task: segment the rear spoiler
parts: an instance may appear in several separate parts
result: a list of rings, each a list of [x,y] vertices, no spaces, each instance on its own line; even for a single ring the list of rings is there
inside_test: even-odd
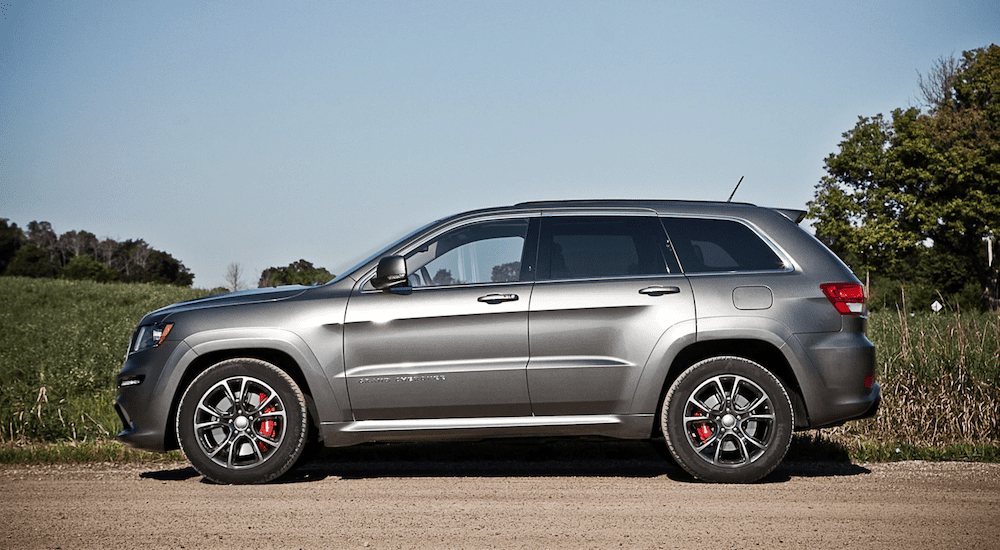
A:
[[[791,209],[771,208],[775,211],[781,214],[796,224],[798,224],[807,216],[807,211]]]

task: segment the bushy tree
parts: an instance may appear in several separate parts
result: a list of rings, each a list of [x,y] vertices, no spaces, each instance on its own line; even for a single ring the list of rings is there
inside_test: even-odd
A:
[[[57,278],[61,272],[61,266],[51,260],[49,252],[41,248],[34,241],[30,241],[18,249],[13,259],[5,271],[4,275],[38,278]]]
[[[915,108],[893,110],[890,120],[881,116],[861,117],[853,129],[843,134],[840,150],[826,158],[827,175],[821,180],[810,208],[818,237],[862,274],[931,286],[934,294],[969,300],[968,282],[974,282],[979,289],[977,306],[996,301],[991,283],[995,276],[988,265],[985,242],[1000,226],[1000,47],[993,45],[964,53],[961,62],[939,61],[931,78],[920,80],[929,109],[925,112]]]
[[[88,254],[81,254],[72,257],[62,270],[63,277],[76,280],[91,280],[99,282],[110,282],[118,280],[119,276],[118,272],[106,265],[98,261]]]
[[[335,276],[323,268],[314,267],[312,263],[301,259],[285,267],[269,267],[262,272],[258,284],[259,288],[287,285],[307,285],[321,284],[332,280]]]
[[[0,274],[4,273],[7,267],[13,260],[19,248],[23,245],[25,238],[23,233],[16,223],[8,224],[8,219],[0,218]]]

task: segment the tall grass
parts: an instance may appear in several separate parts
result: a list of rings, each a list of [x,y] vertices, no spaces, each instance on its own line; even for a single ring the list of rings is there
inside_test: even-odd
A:
[[[882,408],[875,418],[851,423],[828,432],[832,437],[853,449],[860,449],[874,442],[897,448],[916,447],[996,446],[1000,441],[1000,316],[994,313],[956,314],[947,313],[910,315],[885,311],[870,317],[869,336],[875,345],[883,396]]]
[[[205,295],[206,291],[165,285],[108,283],[0,277],[0,442],[23,441],[88,441],[111,438],[117,433],[120,423],[111,406],[115,392],[115,377],[123,362],[131,332],[143,314],[168,304]]]
[[[14,445],[37,454],[37,443],[69,442],[75,450],[96,442],[104,451],[129,456],[115,444],[107,445],[121,427],[113,409],[115,375],[121,367],[132,329],[144,313],[172,303],[207,295],[207,291],[152,284],[124,284],[0,277],[0,452]],[[910,456],[961,456],[994,461],[1000,454],[1000,319],[997,314],[918,314],[914,316],[883,310],[869,317],[869,338],[874,342],[884,397],[878,417],[796,438],[815,449],[831,443],[859,459],[880,459]],[[915,454],[914,449],[933,450]]]

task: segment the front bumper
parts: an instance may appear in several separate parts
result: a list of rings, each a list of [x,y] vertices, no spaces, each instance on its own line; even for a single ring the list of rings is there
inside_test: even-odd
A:
[[[131,354],[117,377],[118,385],[114,408],[123,424],[123,428],[116,437],[118,441],[137,449],[160,452],[177,448],[172,421],[178,378],[175,374],[176,366],[191,350],[186,344],[177,342],[163,344],[163,345]],[[123,385],[124,381],[142,380],[131,385]]]

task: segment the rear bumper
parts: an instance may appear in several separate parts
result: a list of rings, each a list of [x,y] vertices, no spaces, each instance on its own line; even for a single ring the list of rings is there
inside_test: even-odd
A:
[[[876,368],[874,347],[863,332],[840,332],[836,333],[821,333],[797,334],[796,338],[807,359],[800,374],[800,381],[809,418],[809,428],[818,428],[839,425],[847,421],[872,417],[877,413],[882,398],[880,385],[874,381]],[[871,383],[870,388],[865,385],[866,379]]]

